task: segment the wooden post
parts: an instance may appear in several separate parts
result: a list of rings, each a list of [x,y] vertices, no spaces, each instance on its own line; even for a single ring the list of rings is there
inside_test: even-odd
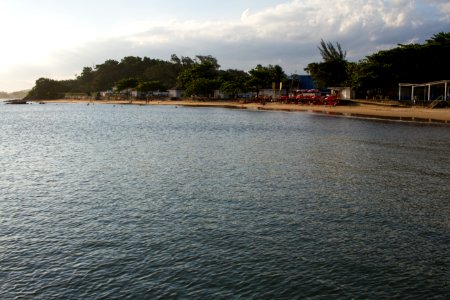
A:
[[[445,90],[444,93],[444,100],[447,101],[448,89],[448,83],[446,80],[444,83]]]

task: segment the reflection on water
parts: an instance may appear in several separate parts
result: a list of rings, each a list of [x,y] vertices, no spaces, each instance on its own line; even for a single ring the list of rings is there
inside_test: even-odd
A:
[[[448,298],[449,234],[450,131],[447,125],[442,126],[354,119],[299,113],[264,112],[205,108],[117,106],[99,105],[42,105],[12,106],[0,105],[0,191],[0,298],[134,298],[138,297],[191,298]]]

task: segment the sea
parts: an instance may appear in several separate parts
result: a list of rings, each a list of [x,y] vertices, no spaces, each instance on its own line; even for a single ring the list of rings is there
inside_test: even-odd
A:
[[[44,104],[12,105],[0,104],[0,299],[450,299],[450,125],[430,124],[333,116],[304,112],[276,112],[206,107],[70,104]]]

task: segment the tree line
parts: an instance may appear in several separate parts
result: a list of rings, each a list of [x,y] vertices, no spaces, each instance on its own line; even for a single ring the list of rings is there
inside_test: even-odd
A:
[[[0,91],[0,99],[21,99],[25,97],[28,94],[29,90],[20,90],[22,91],[18,91],[7,93],[9,92]]]
[[[67,93],[81,93],[92,96],[99,91],[107,91],[113,88],[118,91],[126,89],[135,89],[142,92],[163,91],[175,87],[185,90],[185,95],[189,96],[193,95],[209,97],[215,90],[219,89],[223,92],[234,97],[251,90],[259,93],[260,89],[271,86],[272,82],[284,82],[288,79],[282,68],[277,65],[270,65],[266,66],[258,65],[248,72],[234,69],[221,70],[216,58],[210,55],[198,55],[194,58],[188,57],[179,57],[174,53],[169,61],[131,56],[125,57],[120,61],[108,60],[94,67],[84,67],[80,75],[76,75],[76,79],[66,80],[55,80],[47,78],[39,78],[27,97],[29,99],[55,99],[63,97]]]
[[[346,60],[346,52],[342,50],[341,45],[336,42],[336,46],[329,42],[321,41],[319,48],[323,61],[319,63],[310,63],[305,69],[311,76],[318,87],[348,86],[353,88],[359,98],[378,96],[388,97],[395,100],[398,96],[398,83],[422,83],[443,80],[447,80],[450,68],[450,32],[441,32],[434,35],[422,44],[399,44],[393,49],[379,51],[366,57],[358,62],[350,62]]]
[[[271,88],[273,82],[280,83],[286,88],[290,86],[298,86],[296,75],[287,76],[281,66],[277,65],[264,66],[260,64],[248,71],[234,69],[222,70],[216,58],[210,55],[198,55],[194,58],[174,55],[168,61],[143,57],[127,56],[119,61],[109,60],[94,67],[84,67],[80,74],[69,80],[55,80],[41,77],[27,96],[28,99],[55,99],[63,97],[65,93],[81,93],[89,95],[114,88],[118,91],[131,88],[142,92],[161,91],[175,87],[185,90],[185,96],[195,95],[209,97],[216,89],[235,98],[240,94],[251,91],[258,94],[261,89]],[[399,82],[418,83],[446,79],[450,65],[450,33],[441,32],[433,36],[423,44],[399,45],[392,49],[379,51],[357,62],[349,62],[346,58],[346,53],[339,43],[321,41],[318,48],[323,61],[308,64],[305,70],[312,78],[318,88],[345,86],[352,87],[357,93],[357,97],[381,95],[396,98]]]

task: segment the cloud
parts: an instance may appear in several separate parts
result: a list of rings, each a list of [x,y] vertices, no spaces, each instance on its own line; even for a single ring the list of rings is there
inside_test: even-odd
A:
[[[450,17],[449,18],[450,10],[450,2],[447,0],[425,0],[425,2],[436,7],[441,11],[442,15],[442,19],[448,21]]]
[[[40,76],[51,76],[56,79],[69,78],[81,71],[83,67],[102,63],[108,59],[118,59],[131,55],[167,59],[174,53],[180,56],[194,56],[200,54],[215,56],[224,69],[235,68],[247,71],[259,64],[280,64],[288,74],[295,72],[302,73],[308,63],[320,61],[321,57],[317,48],[321,39],[333,42],[339,42],[348,54],[347,58],[352,61],[356,61],[379,50],[395,47],[398,43],[423,42],[437,32],[450,30],[450,5],[447,0],[333,0],[290,0],[267,9],[255,10],[247,9],[237,13],[240,18],[211,20],[207,21],[191,19],[186,20],[174,18],[163,22],[151,20],[132,20],[115,35],[110,32],[101,39],[90,36],[91,40],[82,42],[78,38],[76,44],[71,44],[70,48],[48,51],[42,61],[46,61],[46,66],[40,65],[42,71]],[[34,76],[36,66],[32,67],[29,74]],[[0,82],[8,77],[0,75]],[[27,75],[23,71],[22,80]],[[29,80],[34,83],[36,77]]]
[[[192,53],[214,54],[221,61],[234,66],[238,64],[248,69],[257,61],[263,64],[282,62],[290,65],[296,63],[295,70],[300,65],[304,66],[312,60],[319,60],[317,46],[321,38],[331,41],[339,41],[353,59],[359,59],[378,50],[393,47],[398,43],[423,40],[450,25],[436,21],[443,16],[437,9],[431,9],[433,16],[420,15],[416,1],[402,0],[385,1],[379,0],[360,1],[336,0],[331,3],[327,0],[293,0],[265,10],[253,12],[249,10],[243,12],[239,22],[219,22],[173,21],[163,26],[154,27],[141,33],[127,37],[128,41],[137,47],[160,48],[170,48],[175,54],[179,48]],[[426,1],[437,6],[446,6],[446,1]]]

